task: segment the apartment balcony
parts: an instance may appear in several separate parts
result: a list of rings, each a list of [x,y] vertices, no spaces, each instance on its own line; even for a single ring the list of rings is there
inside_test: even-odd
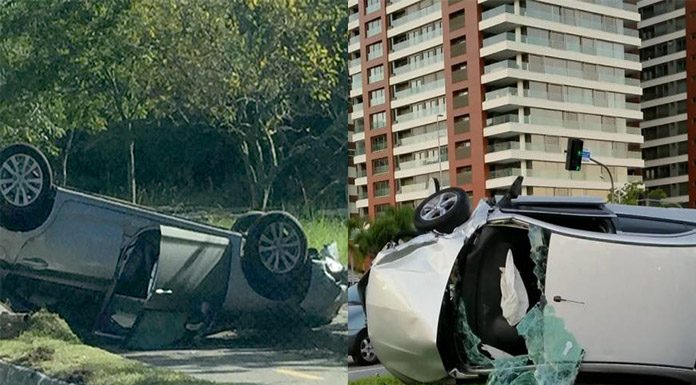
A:
[[[417,86],[413,87],[409,87],[401,91],[395,92],[392,100],[402,99],[425,92],[437,89],[443,88],[445,84],[445,79],[438,79],[440,80],[433,81]]]
[[[443,154],[440,160],[436,157],[431,158],[406,161],[399,162],[397,167],[397,171],[403,171],[411,169],[419,168],[425,166],[436,164],[440,161],[443,162],[447,162],[447,156]]]
[[[582,98],[558,100],[560,95],[551,95],[545,91],[527,90],[520,91],[515,87],[507,87],[491,91],[485,94],[485,99],[482,105],[483,110],[502,113],[516,110],[520,107],[531,107],[569,111],[587,114],[605,115],[632,120],[639,120],[643,118],[639,103],[623,102],[609,102],[605,105],[595,105],[593,98]]]
[[[398,193],[403,193],[401,194],[409,193],[425,191],[427,191],[428,188],[427,183],[412,183],[414,184],[404,185],[400,186],[397,192]]]
[[[390,79],[390,83],[395,83],[397,81],[396,77],[410,73],[415,72],[424,68],[430,67],[439,64],[441,68],[444,61],[444,55],[441,54],[439,55],[432,56],[427,59],[418,60],[403,66],[394,68],[392,72],[392,78]]]
[[[398,19],[392,21],[390,28],[396,28],[403,25],[415,20],[423,20],[424,23],[428,22],[424,20],[428,15],[436,13],[439,15],[441,10],[441,4],[438,2],[434,4],[420,10],[407,13],[406,15]]]
[[[427,117],[434,117],[440,114],[444,114],[446,110],[444,103],[441,107],[437,108],[424,109],[418,110],[395,116],[394,124],[399,124],[408,122],[414,120]]]
[[[484,74],[481,78],[482,84],[494,86],[500,86],[514,84],[520,79],[538,81],[547,81],[570,86],[594,88],[613,92],[637,95],[641,95],[640,79],[623,77],[609,77],[596,73],[568,72],[565,67],[556,68],[549,65],[544,65],[544,72],[533,71],[529,69],[528,63],[518,63],[514,60],[504,60],[484,66]],[[553,81],[549,78],[553,76]]]
[[[400,57],[404,56],[432,47],[436,46],[442,43],[442,29],[438,27],[438,29],[425,33],[419,35],[398,43],[392,44],[391,48],[389,60],[392,61]],[[411,52],[413,47],[417,47],[418,49]]]
[[[513,141],[489,145],[485,157],[485,162],[489,164],[496,163],[505,163],[518,162],[521,160],[534,160],[550,162],[564,162],[565,158],[564,149],[559,144],[537,143],[524,143],[523,147],[519,142]],[[641,168],[644,166],[640,151],[629,151],[625,149],[596,149],[590,148],[593,157],[610,166],[617,166]]]
[[[589,175],[584,171],[572,171],[540,170],[528,169],[524,172],[518,168],[509,168],[490,172],[486,184],[487,189],[507,188],[514,181],[517,176],[521,175],[525,176],[524,185],[531,186],[584,189],[609,190],[611,186],[607,176],[605,179],[600,178],[595,175]],[[615,176],[619,178],[614,182],[617,184],[626,182],[626,176]]]
[[[484,129],[484,136],[498,136],[510,131],[511,128],[517,128],[521,130],[512,132],[520,133],[545,134],[560,136],[569,137],[581,136],[590,139],[608,140],[635,143],[643,143],[640,127],[625,126],[621,127],[607,124],[571,121],[569,120],[525,116],[521,122],[518,113],[512,113],[493,117],[486,120],[486,126]],[[570,130],[582,131],[581,135],[568,131]],[[623,136],[608,136],[605,134],[617,134]],[[640,137],[636,138],[625,137],[626,135]]]
[[[447,141],[446,132],[439,132],[435,131],[423,134],[415,135],[403,138],[397,139],[396,143],[396,147],[414,145],[435,140],[437,140],[439,135],[441,141]]]
[[[502,60],[514,58],[520,52],[542,55],[549,55],[552,51],[554,56],[568,60],[593,62],[598,64],[625,68],[634,71],[640,71],[642,67],[638,55],[620,51],[606,50],[569,45],[563,48],[556,48],[552,46],[550,41],[524,35],[518,40],[514,32],[503,32],[487,38],[483,40],[480,54],[482,58]]]
[[[444,130],[444,125],[438,141],[438,132],[430,132],[425,134],[421,134],[397,140],[396,144],[393,150],[393,154],[397,156],[435,148],[439,146],[447,146],[448,142],[447,134]]]
[[[462,171],[457,173],[456,179],[457,181],[457,185],[471,184],[473,179],[472,178],[472,171]]]
[[[359,20],[359,13],[354,13],[349,15],[348,22],[349,24],[355,22]]]

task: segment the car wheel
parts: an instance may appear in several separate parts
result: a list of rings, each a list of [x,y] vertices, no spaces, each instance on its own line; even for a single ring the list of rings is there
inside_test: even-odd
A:
[[[360,365],[371,365],[376,364],[378,360],[372,345],[368,334],[366,329],[362,329],[358,334],[353,351],[352,355],[355,361]]]
[[[11,231],[30,231],[40,226],[47,218],[52,208],[54,191],[52,170],[47,159],[39,150],[32,146],[24,144],[14,144],[3,149],[0,153],[0,225]]]
[[[251,211],[244,214],[237,218],[231,228],[231,231],[242,233],[247,233],[248,229],[261,217],[265,214],[259,211]]]
[[[470,213],[470,206],[468,196],[464,190],[456,187],[451,187],[439,191],[431,195],[422,202],[416,209],[414,223],[416,228],[421,231],[426,232],[434,230],[444,233],[449,233],[455,228],[468,220]]]
[[[294,218],[287,214],[279,212],[273,212],[262,216],[250,227],[247,233],[243,256],[241,260],[244,273],[251,287],[259,294],[271,300],[282,301],[292,297],[303,298],[307,291],[311,274],[311,264],[307,256],[307,240],[300,224]]]

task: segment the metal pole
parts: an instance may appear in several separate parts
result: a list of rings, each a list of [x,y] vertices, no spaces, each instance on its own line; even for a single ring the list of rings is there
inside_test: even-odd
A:
[[[609,176],[610,180],[611,187],[610,194],[610,203],[614,203],[615,201],[615,193],[614,182],[613,177],[609,168],[604,164],[590,157],[589,160],[602,167],[606,170]]]
[[[440,119],[443,115],[442,114],[438,114],[436,118],[437,132],[437,143],[438,159],[439,178],[439,182],[441,185],[443,181],[442,178],[442,169],[441,152],[440,131]]]

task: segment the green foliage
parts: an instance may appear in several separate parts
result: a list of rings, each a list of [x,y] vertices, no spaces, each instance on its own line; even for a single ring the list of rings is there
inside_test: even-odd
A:
[[[663,190],[660,188],[656,188],[648,191],[647,197],[651,200],[657,200],[659,201],[668,197],[667,193]]]
[[[626,183],[615,191],[616,203],[628,205],[638,205],[640,199],[644,191],[644,185],[636,182],[632,182],[630,183]],[[611,194],[609,194],[608,199],[611,199]]]
[[[114,191],[128,190],[127,153],[131,142],[135,141],[138,185],[148,192],[174,189],[186,195],[202,191],[236,188],[248,205],[257,208],[293,202],[309,206],[323,205],[344,206],[347,153],[345,139],[347,77],[343,76],[346,57],[345,37],[347,20],[343,4],[327,0],[277,0],[140,1],[118,0],[69,2],[59,0],[35,2],[4,2],[0,9],[0,144],[26,140],[63,159],[78,187]],[[211,151],[191,155],[191,139],[213,144]],[[190,156],[183,161],[170,154],[165,161],[147,155],[155,149]],[[172,180],[159,169],[174,170],[181,178]],[[72,151],[74,163],[67,162]]]
[[[373,257],[398,235],[415,231],[413,223],[414,211],[411,207],[391,207],[371,221],[356,219],[351,219],[348,223],[350,235],[351,250],[356,258],[356,267],[360,268],[364,259]]]

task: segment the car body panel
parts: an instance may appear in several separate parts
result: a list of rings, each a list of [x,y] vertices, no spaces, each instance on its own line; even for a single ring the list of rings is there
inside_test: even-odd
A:
[[[667,247],[596,241],[552,233],[549,248],[546,286],[548,299],[557,296],[582,303],[564,301],[553,304],[558,316],[564,319],[567,328],[586,349],[585,361],[675,366],[692,369],[696,358],[696,329],[692,326],[696,318],[696,278],[696,246]]]
[[[396,376],[407,382],[438,382],[449,375],[462,378],[474,373],[490,373],[493,368],[445,367],[438,348],[438,323],[447,281],[461,249],[476,231],[484,226],[538,227],[551,234],[546,279],[546,296],[550,302],[555,295],[570,301],[553,302],[553,307],[586,352],[581,368],[588,371],[651,374],[695,379],[696,337],[693,321],[696,317],[696,279],[696,237],[694,212],[686,209],[648,209],[602,204],[594,200],[569,198],[539,199],[521,197],[513,201],[519,210],[503,210],[482,200],[468,221],[449,234],[427,233],[395,247],[389,247],[378,255],[368,276],[361,282],[372,343],[383,365]],[[540,213],[546,215],[549,211],[539,206],[554,206],[554,215],[576,216],[583,207],[603,212],[603,217],[620,224],[621,218],[638,218],[658,225],[664,222],[678,222],[684,227],[676,226],[668,234],[624,232],[609,233],[581,230],[549,223],[534,216]]]
[[[459,250],[462,246],[464,239],[464,233],[455,231],[452,235],[441,236],[430,233],[422,235],[379,256],[372,265],[370,272],[369,285],[366,295],[366,308],[368,329],[375,352],[385,366],[394,371],[405,374],[417,381],[429,382],[440,380],[447,375],[436,345],[440,308],[446,285]],[[413,282],[427,282],[428,286],[414,285]],[[375,286],[380,290],[371,290]]]

